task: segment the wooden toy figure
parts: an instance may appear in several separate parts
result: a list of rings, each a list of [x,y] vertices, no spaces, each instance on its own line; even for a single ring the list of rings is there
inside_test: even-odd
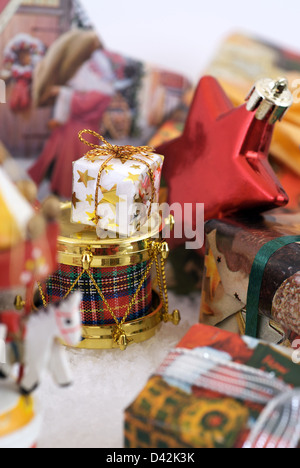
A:
[[[6,353],[8,363],[0,368],[0,374],[4,377],[8,377],[11,369],[11,365],[19,363],[23,369],[19,383],[20,390],[23,395],[29,395],[37,388],[47,367],[57,384],[64,387],[72,384],[72,379],[65,352],[65,348],[61,345],[60,340],[69,346],[77,346],[81,340],[81,321],[80,304],[82,299],[81,293],[77,292],[68,297],[68,299],[58,304],[52,304],[46,309],[39,309],[36,313],[31,315],[27,323],[25,337],[23,342],[13,342],[8,344]]]

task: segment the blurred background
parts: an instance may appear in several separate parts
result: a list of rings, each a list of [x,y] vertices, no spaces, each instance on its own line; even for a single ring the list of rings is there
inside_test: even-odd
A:
[[[216,77],[235,107],[241,105],[256,80],[263,77],[275,79],[281,76],[286,77],[294,94],[300,98],[300,39],[299,29],[300,7],[298,0],[270,0],[246,2],[213,0],[170,0],[143,2],[139,0],[115,1],[87,0],[0,0],[0,77],[6,84],[6,105],[0,106],[0,162],[4,161],[8,170],[12,160],[16,160],[20,168],[36,183],[39,198],[43,199],[51,192],[66,201],[72,198],[72,162],[86,153],[87,146],[78,141],[78,132],[86,127],[97,132],[115,144],[148,144],[157,148],[163,143],[178,137],[182,133],[197,85],[202,75],[209,74]],[[297,101],[281,123],[276,126],[269,157],[277,175],[290,198],[290,208],[300,209],[300,99]],[[187,268],[181,269],[175,263],[174,270],[183,274],[168,283],[177,289],[188,279],[181,292],[186,293],[192,288],[201,289],[202,264],[183,254],[181,261]],[[166,183],[161,189],[161,202],[168,201],[168,188]],[[13,180],[24,177],[14,166],[9,172]]]
[[[92,0],[82,0],[82,4],[85,8],[106,45],[112,49],[127,54],[133,57],[154,63],[188,75],[193,80],[197,80],[226,36],[235,32],[247,33],[297,51],[300,49],[300,35],[299,30],[300,4],[298,0],[287,0],[283,2],[279,0],[254,0],[250,2],[234,0],[223,1],[219,0],[153,0],[149,2],[142,2],[138,0],[116,0],[112,1]]]

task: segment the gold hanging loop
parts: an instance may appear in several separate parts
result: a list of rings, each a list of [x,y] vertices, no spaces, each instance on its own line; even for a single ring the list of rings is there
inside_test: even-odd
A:
[[[93,259],[93,256],[91,252],[89,251],[87,251],[83,254],[82,259],[82,264],[83,268],[85,271],[89,270]]]
[[[165,263],[169,255],[169,247],[167,242],[163,241],[164,242],[151,242],[150,247],[152,250],[155,258],[156,270],[157,281],[159,289],[160,298],[163,305],[163,319],[165,323],[170,322],[177,326],[181,320],[181,316],[179,310],[174,310],[172,314],[169,314],[169,299],[168,294],[166,274],[165,267]]]

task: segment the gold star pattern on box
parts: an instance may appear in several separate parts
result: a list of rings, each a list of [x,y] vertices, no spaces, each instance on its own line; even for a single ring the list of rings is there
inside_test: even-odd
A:
[[[88,175],[88,170],[87,170],[84,172],[82,172],[78,170],[78,172],[77,170],[79,176],[78,183],[83,183],[87,189],[88,183],[89,181],[93,181],[96,179]]]
[[[117,193],[117,184],[116,184],[109,190],[105,189],[104,187],[100,186],[100,189],[102,193],[103,197],[99,203],[99,205],[108,203],[116,208],[117,204],[121,202],[121,201],[125,201],[125,200],[118,196]]]
[[[75,191],[72,195],[72,203],[75,209],[77,208],[77,203],[80,203],[81,201],[81,200],[77,198]]]
[[[137,174],[128,173],[128,176],[125,180],[124,178],[124,182],[130,181],[134,183],[134,182],[138,182],[140,180],[140,176],[141,175]]]
[[[96,212],[95,209],[92,213],[88,212],[86,212],[87,217],[88,215],[88,219],[91,223],[92,221],[96,226],[97,224],[97,219]]]
[[[89,203],[90,207],[94,201],[93,195],[87,195],[86,200],[87,203]]]
[[[107,165],[104,170],[107,174],[111,171],[115,170],[114,169],[114,165],[112,163],[111,165]]]

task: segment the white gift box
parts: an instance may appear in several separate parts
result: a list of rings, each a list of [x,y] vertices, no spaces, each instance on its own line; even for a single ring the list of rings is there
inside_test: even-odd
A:
[[[92,151],[85,156],[73,163],[73,189],[71,222],[97,227],[98,237],[106,237],[107,232],[127,237],[137,232],[147,222],[150,212],[151,202],[158,204],[162,169],[164,157],[155,153],[139,154],[134,154],[133,159],[122,160],[117,158],[109,160],[102,171],[101,170],[105,161],[109,159],[110,155],[95,155],[94,159]],[[154,183],[155,193],[152,195],[152,178]],[[98,193],[98,207],[96,210],[96,201]],[[100,170],[102,175],[99,180]]]

